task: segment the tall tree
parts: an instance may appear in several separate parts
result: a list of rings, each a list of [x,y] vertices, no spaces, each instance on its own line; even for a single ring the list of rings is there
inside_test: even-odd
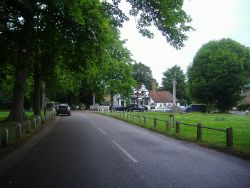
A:
[[[150,68],[151,67],[149,67],[142,63],[135,63],[133,66],[133,74],[132,74],[134,79],[136,80],[137,84],[144,84],[148,90],[151,90],[152,88],[152,80],[153,82],[152,72]]]
[[[118,7],[119,1],[114,0],[112,5],[106,2],[101,2],[98,0],[51,0],[47,1],[39,0],[5,0],[0,2],[0,40],[7,42],[11,41],[11,43],[4,46],[5,58],[9,53],[10,45],[16,46],[11,50],[15,56],[15,63],[13,63],[15,70],[15,78],[11,111],[9,118],[11,120],[20,120],[22,117],[26,79],[31,69],[35,68],[33,72],[38,75],[35,80],[44,79],[37,74],[46,66],[45,60],[38,62],[33,57],[37,55],[41,57],[49,56],[42,46],[55,46],[48,39],[56,40],[57,42],[61,41],[60,47],[55,54],[56,57],[51,57],[52,61],[57,57],[62,57],[64,63],[67,64],[70,70],[79,70],[73,72],[78,75],[81,70],[86,68],[86,64],[95,64],[103,61],[99,58],[105,54],[106,46],[101,44],[109,40],[102,40],[108,38],[109,31],[122,24],[127,18]],[[145,36],[152,37],[152,33],[145,29],[153,23],[162,33],[166,37],[167,41],[175,47],[179,48],[183,46],[183,41],[187,39],[185,32],[193,28],[187,25],[191,20],[182,9],[183,1],[171,0],[167,1],[155,0],[146,1],[142,0],[129,0],[132,6],[131,15],[139,15],[138,27],[139,31]],[[48,29],[49,25],[53,25],[57,34],[47,38],[43,36]],[[4,58],[4,67],[8,59]],[[116,26],[110,29],[110,25]],[[0,75],[4,72],[0,71]]]
[[[151,38],[153,37],[153,33],[148,29],[153,23],[156,27],[162,34],[166,38],[167,42],[176,48],[179,49],[184,46],[183,42],[187,39],[186,32],[192,30],[192,27],[187,23],[191,22],[191,19],[182,8],[183,4],[183,0],[125,0],[132,5],[132,9],[130,11],[130,15],[134,16],[138,16],[137,27],[140,33],[144,36]],[[122,0],[113,0],[113,5],[111,13],[116,13],[117,15],[121,15],[121,12],[119,12],[119,2]],[[122,17],[124,22],[124,20],[127,17]]]
[[[98,0],[93,1],[93,0],[84,1],[80,0],[68,1],[38,1],[14,0],[1,2],[0,14],[6,16],[1,21],[1,26],[0,31],[4,36],[11,32],[16,36],[17,55],[18,53],[17,63],[15,64],[16,76],[13,93],[11,112],[9,118],[11,120],[18,120],[22,119],[23,106],[23,102],[25,91],[25,85],[27,76],[30,72],[30,68],[35,65],[34,73],[36,79],[35,86],[36,86],[35,93],[40,93],[39,90],[40,79],[43,79],[39,75],[43,65],[47,62],[42,58],[36,61],[38,59],[32,59],[32,54],[36,57],[50,57],[47,52],[49,51],[43,47],[51,46],[55,47],[55,45],[47,40],[44,36],[48,30],[49,26],[53,25],[55,29],[49,30],[58,32],[58,36],[51,39],[56,40],[61,42],[61,49],[55,49],[61,52],[64,59],[64,63],[69,65],[72,69],[88,62],[86,55],[90,54],[94,56],[95,52],[98,48],[98,41],[102,41],[100,37],[104,33],[108,35],[103,27],[108,27],[108,25],[102,21],[104,13],[101,4]],[[67,49],[66,51],[63,55],[62,48]],[[52,66],[46,66],[48,71]],[[83,56],[79,61],[80,53]],[[39,99],[39,96],[35,95],[35,98]],[[36,104],[38,104],[40,100],[36,100]],[[46,35],[49,36],[56,36],[54,35]],[[33,50],[36,49],[37,53]]]
[[[201,47],[195,56],[192,64],[188,70],[188,81],[192,97],[198,102],[213,104],[215,104],[218,109],[222,111],[225,111],[236,105],[241,98],[242,93],[250,83],[250,73],[249,69],[250,63],[250,49],[242,45],[237,42],[230,39],[223,39],[216,41],[211,41]]]
[[[4,1],[0,4],[1,6],[1,14],[5,16],[1,23],[2,27],[1,33],[4,35],[9,35],[16,36],[16,49],[17,57],[18,62],[15,65],[16,70],[15,71],[14,87],[13,92],[11,108],[11,112],[8,119],[18,120],[22,119],[23,107],[24,103],[25,87],[25,82],[28,75],[29,60],[31,56],[31,52],[32,48],[34,33],[34,22],[33,18],[34,16],[35,2],[30,0],[24,1]]]
[[[176,88],[176,95],[179,100],[181,99],[185,99],[186,98],[185,87],[186,87],[185,80],[185,75],[181,69],[181,67],[176,65],[171,68],[167,69],[163,74],[162,83],[162,88],[165,90],[172,92],[173,88],[173,79],[175,79],[177,83]]]

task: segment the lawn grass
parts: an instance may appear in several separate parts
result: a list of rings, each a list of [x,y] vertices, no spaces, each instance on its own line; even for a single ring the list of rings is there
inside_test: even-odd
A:
[[[1,110],[3,111],[0,111],[0,122],[7,118],[9,114],[9,111],[5,110]]]
[[[6,119],[9,115],[10,111],[9,113],[9,110],[0,110],[0,122],[1,122]],[[27,111],[25,112],[26,114],[28,119],[32,119],[33,117],[34,116],[32,111]]]
[[[248,115],[219,114],[197,113],[186,113],[182,114],[176,113],[175,116],[175,120],[182,123],[191,124],[196,124],[200,123],[204,126],[214,128],[225,129],[231,127],[233,130],[233,146],[230,148],[226,147],[226,132],[218,131],[202,128],[202,139],[199,144],[225,151],[226,151],[244,158],[250,159],[250,116]],[[124,112],[121,112],[121,114],[110,114],[110,115],[130,122],[141,126],[143,125],[145,128],[153,130],[160,133],[175,137],[192,142],[197,142],[196,140],[197,128],[183,125],[180,125],[180,133],[175,133],[175,129],[173,128],[166,130],[166,122],[169,118],[170,113],[152,112],[147,112],[141,113],[137,112],[133,113],[130,113],[129,120],[124,116]],[[140,114],[142,117],[147,116],[147,123],[145,126],[143,123],[143,117],[140,123]],[[154,127],[154,117],[161,121],[157,121],[157,125],[158,126]],[[135,115],[135,120],[133,120],[133,115]]]
[[[4,120],[8,117],[9,113],[9,111],[7,110],[1,110],[0,113],[0,142],[2,139],[2,130],[6,128],[8,129],[9,133],[9,143],[11,143],[15,142],[16,138],[16,135],[15,126],[19,123],[15,121],[12,121],[8,122],[10,121],[5,122]],[[31,120],[34,116],[32,111],[27,111],[25,112],[27,116],[28,121],[29,120]],[[22,135],[20,136],[26,136],[24,135],[29,134],[30,130],[28,132],[28,130],[26,131],[22,131]]]

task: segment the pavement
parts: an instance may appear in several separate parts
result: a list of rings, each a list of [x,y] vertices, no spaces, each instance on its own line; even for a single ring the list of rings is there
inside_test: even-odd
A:
[[[73,112],[71,116],[63,116],[57,117],[57,121],[52,128],[48,131],[29,148],[20,155],[14,163],[10,165],[11,161],[4,162],[9,167],[4,170],[0,169],[1,173],[0,180],[0,187],[23,187],[27,188],[32,187],[40,188],[45,187],[107,187],[174,187],[235,187],[239,188],[243,187],[250,188],[250,162],[193,144],[180,141],[150,131],[109,117],[87,112]]]

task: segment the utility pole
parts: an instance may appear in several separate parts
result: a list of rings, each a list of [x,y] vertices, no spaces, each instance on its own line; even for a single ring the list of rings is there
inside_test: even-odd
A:
[[[176,106],[176,87],[177,81],[176,83],[175,77],[172,82],[173,86],[173,106]]]

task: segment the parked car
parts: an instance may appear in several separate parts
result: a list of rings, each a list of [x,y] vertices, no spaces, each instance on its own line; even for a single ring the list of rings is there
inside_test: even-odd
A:
[[[65,114],[70,116],[71,114],[70,108],[68,104],[59,104],[56,108],[56,115],[61,115],[59,114],[64,115]]]
[[[250,106],[249,108],[245,110],[245,114],[248,115],[250,115]]]
[[[125,111],[126,109],[126,107],[124,106],[117,106],[112,108],[114,109],[112,110],[119,111]]]
[[[150,110],[150,106],[146,105],[144,105],[140,106],[144,108],[144,111],[146,111]]]
[[[157,112],[171,112],[171,109],[167,106],[161,106],[161,107],[154,109],[152,109],[152,111]]]
[[[130,104],[126,106],[126,110],[129,111],[138,111],[142,112],[145,111],[145,108],[137,105],[138,104]]]
[[[204,104],[192,104],[188,106],[184,111],[185,112],[201,112],[206,113],[206,105]]]

